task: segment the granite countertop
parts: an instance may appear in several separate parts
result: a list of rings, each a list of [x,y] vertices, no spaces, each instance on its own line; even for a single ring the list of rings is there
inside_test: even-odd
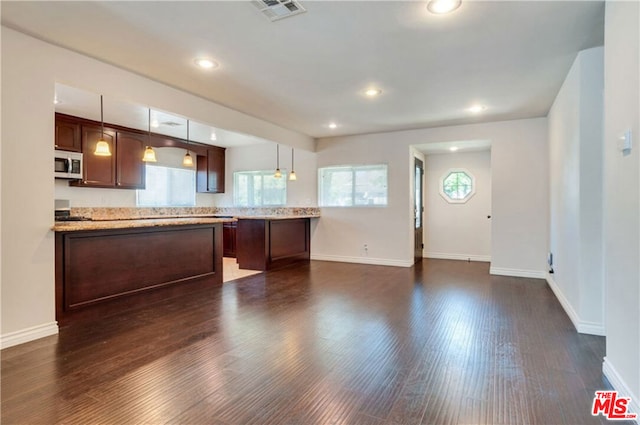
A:
[[[86,221],[56,221],[51,230],[61,232],[118,229],[149,227],[206,224],[230,222],[234,222],[240,219],[263,220],[282,220],[304,218],[319,218],[320,216],[315,214],[297,215],[264,215],[260,216],[256,215],[238,216],[202,215],[193,214],[195,215],[184,215],[168,217],[166,216],[160,216],[144,218],[116,219],[94,219]]]
[[[171,218],[126,219],[114,220],[70,221],[56,222],[52,228],[53,231],[60,232],[118,229],[135,228],[186,225],[211,224],[237,221],[232,218],[200,217],[173,217]]]
[[[252,215],[242,215],[234,214],[236,215],[210,214],[179,214],[181,215],[169,216],[164,215],[158,216],[150,216],[134,218],[133,217],[129,218],[111,219],[105,218],[93,218],[92,221],[107,221],[130,220],[157,219],[168,219],[191,218],[213,218],[226,219],[226,221],[235,221],[238,219],[274,220],[281,220],[301,218],[319,218],[320,214],[274,214]]]

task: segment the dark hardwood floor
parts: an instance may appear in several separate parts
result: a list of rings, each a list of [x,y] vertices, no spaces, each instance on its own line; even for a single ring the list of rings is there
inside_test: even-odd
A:
[[[269,272],[155,302],[147,307],[62,328],[59,335],[2,350],[2,424],[372,424],[587,424],[607,422],[590,414],[594,390],[611,388],[600,372],[605,347],[604,338],[577,334],[549,287],[542,280],[489,276],[488,264],[426,259],[411,269],[324,262]]]

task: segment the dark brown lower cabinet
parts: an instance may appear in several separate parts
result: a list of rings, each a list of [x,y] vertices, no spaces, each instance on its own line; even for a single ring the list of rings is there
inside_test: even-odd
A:
[[[223,253],[224,257],[236,258],[236,240],[237,222],[225,222],[223,225]]]
[[[310,218],[296,218],[294,219],[238,219],[236,238],[236,251],[239,267],[243,269],[260,270],[269,270],[299,262],[308,262],[310,258]]]
[[[105,311],[114,312],[153,299],[152,293],[171,287],[174,293],[191,290],[190,283],[222,284],[222,223],[196,225],[149,227],[143,228],[64,232],[56,232],[56,318],[60,324],[68,323],[75,317],[88,317]]]

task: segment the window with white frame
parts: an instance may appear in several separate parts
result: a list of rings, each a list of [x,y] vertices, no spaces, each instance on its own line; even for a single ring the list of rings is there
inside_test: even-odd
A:
[[[388,180],[386,163],[375,165],[351,165],[327,167],[318,169],[319,191],[319,205],[323,207],[347,207],[370,206],[386,206],[388,202],[387,193]]]
[[[442,197],[449,203],[466,203],[475,193],[475,177],[465,169],[450,169],[440,178],[439,191]]]
[[[151,164],[145,164],[146,182],[144,190],[137,190],[137,197],[136,204],[140,207],[164,207],[171,206],[175,207],[196,206],[196,173],[194,169],[178,168]]]
[[[242,171],[234,172],[234,205],[242,207],[264,207],[286,206],[286,196],[287,174],[284,170],[280,178],[274,178],[274,170],[264,170],[260,171]]]

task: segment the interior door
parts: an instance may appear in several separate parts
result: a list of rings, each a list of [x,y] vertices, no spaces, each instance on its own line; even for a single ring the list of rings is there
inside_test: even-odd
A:
[[[414,263],[421,262],[423,257],[423,215],[424,211],[423,200],[423,185],[424,167],[423,162],[419,159],[415,157],[414,178],[415,186],[414,203],[414,222],[415,236]]]

